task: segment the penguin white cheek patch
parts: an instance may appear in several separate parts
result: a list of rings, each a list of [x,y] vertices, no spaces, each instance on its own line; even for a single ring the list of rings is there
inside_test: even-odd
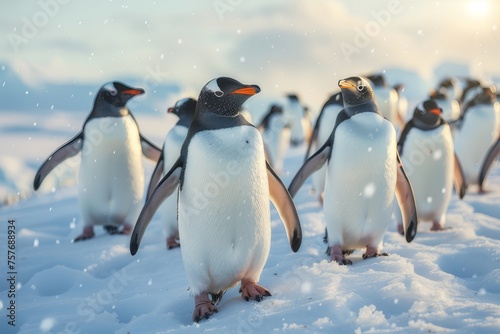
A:
[[[211,81],[205,86],[207,91],[215,92],[213,93],[218,97],[220,97],[224,95],[224,93],[217,83],[217,79],[215,79]]]

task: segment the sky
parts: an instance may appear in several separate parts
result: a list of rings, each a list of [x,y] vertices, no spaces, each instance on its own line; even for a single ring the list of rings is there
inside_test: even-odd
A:
[[[336,89],[338,80],[349,76],[399,68],[416,73],[431,83],[435,82],[435,68],[444,62],[463,64],[472,75],[487,79],[500,75],[499,57],[500,51],[500,0],[452,0],[430,1],[393,0],[349,1],[241,0],[143,1],[113,0],[107,1],[41,0],[9,2],[0,13],[0,63],[15,70],[25,83],[34,87],[42,87],[47,83],[77,83],[98,85],[122,77],[135,77],[140,85],[148,87],[158,83],[177,83],[183,87],[183,94],[197,95],[202,86],[216,76],[231,76],[243,82],[259,84],[266,95],[281,95],[292,90],[313,103],[320,104]]]

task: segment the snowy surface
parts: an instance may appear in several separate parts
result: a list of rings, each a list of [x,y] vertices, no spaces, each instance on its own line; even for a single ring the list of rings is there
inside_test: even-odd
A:
[[[49,153],[79,131],[85,113],[53,112],[49,115],[3,113],[0,128],[0,187],[3,203],[0,209],[0,264],[2,271],[0,282],[0,333],[273,333],[395,333],[500,333],[500,166],[496,164],[489,178],[488,193],[480,196],[472,189],[461,202],[454,195],[447,216],[447,225],[452,229],[437,233],[429,231],[430,224],[421,224],[416,238],[410,245],[397,233],[393,221],[385,237],[385,249],[389,257],[361,260],[361,251],[352,254],[353,266],[341,266],[328,262],[323,242],[324,218],[309,180],[297,195],[296,204],[301,219],[304,237],[299,253],[291,253],[284,229],[274,208],[272,212],[272,247],[260,283],[274,294],[260,303],[243,301],[236,287],[228,291],[219,306],[219,313],[198,324],[191,322],[193,300],[190,296],[179,249],[166,251],[160,215],[156,215],[146,232],[138,254],[131,257],[128,236],[108,236],[98,226],[96,238],[78,243],[71,242],[81,231],[75,179],[77,159],[57,173],[60,178],[49,179],[40,193],[31,194],[31,182],[36,169]],[[15,219],[17,236],[16,261],[17,273],[16,328],[7,325],[7,317],[6,244],[8,219]],[[146,115],[135,114],[143,133],[160,146],[168,124],[164,114]],[[288,151],[284,167],[284,183],[288,184],[302,162],[305,146]],[[17,190],[25,199],[11,199],[12,205],[5,198]],[[145,160],[147,180],[154,166]]]

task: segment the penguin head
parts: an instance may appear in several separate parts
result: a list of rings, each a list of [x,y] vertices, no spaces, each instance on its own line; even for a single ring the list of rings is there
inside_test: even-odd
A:
[[[434,90],[429,94],[429,98],[432,100],[446,100],[448,99],[448,95],[447,91],[443,89],[438,89],[440,90]]]
[[[485,87],[481,87],[477,94],[475,98],[476,99],[478,104],[493,104],[496,100],[496,87],[494,86],[489,86]]]
[[[374,97],[372,88],[369,83],[366,79],[362,77],[354,76],[339,81],[338,84],[341,90],[344,103],[345,107],[359,105],[370,102],[374,102]]]
[[[260,87],[256,85],[247,85],[228,77],[220,77],[212,80],[205,85],[202,89],[199,96],[197,107],[197,112],[210,112],[225,116],[235,116],[239,113],[244,102],[252,96],[260,92]]]
[[[96,98],[96,102],[99,100],[104,101],[116,107],[120,108],[125,107],[126,103],[132,98],[138,95],[144,94],[145,91],[141,88],[136,88],[128,86],[120,82],[115,81],[106,84],[100,89]]]
[[[414,111],[413,119],[417,126],[425,128],[429,128],[437,126],[441,123],[441,119],[442,109],[438,105],[435,100],[426,100],[418,104]]]
[[[168,108],[167,112],[175,115],[179,117],[180,118],[185,115],[191,118],[191,120],[194,116],[196,108],[197,101],[195,99],[189,98],[185,98],[178,100],[173,107]]]
[[[299,98],[297,94],[293,93],[290,93],[286,95],[286,96],[290,102],[297,102],[297,103],[299,102]]]
[[[385,76],[384,78],[383,74],[377,73],[375,74],[374,74],[366,76],[366,80],[367,79],[372,83],[374,87],[384,87],[387,85],[386,83]]]

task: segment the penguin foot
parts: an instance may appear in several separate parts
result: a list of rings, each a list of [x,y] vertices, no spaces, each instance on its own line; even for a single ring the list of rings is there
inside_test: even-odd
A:
[[[107,225],[103,226],[103,229],[109,234],[114,235],[112,234],[117,234],[118,232],[118,226],[112,225]]]
[[[242,298],[249,302],[250,299],[254,299],[258,302],[262,301],[264,296],[267,297],[271,296],[271,293],[265,288],[252,281],[244,280],[241,281],[241,286],[239,290],[242,296]]]
[[[328,248],[330,248],[330,258],[332,262],[334,261],[338,263],[340,265],[352,265],[352,261],[349,260],[345,258],[344,254],[348,253],[350,251],[343,251],[340,245],[336,245]]]
[[[398,224],[397,226],[397,230],[399,234],[404,235],[404,228],[403,224]]]
[[[196,296],[195,297],[195,308],[192,317],[193,321],[198,322],[203,319],[207,319],[214,313],[218,313],[218,309],[210,300],[207,292],[203,292]]]
[[[85,227],[83,230],[82,234],[81,234],[74,239],[73,242],[76,242],[85,240],[93,238],[95,236],[94,231],[92,226],[90,227]]]
[[[450,227],[444,227],[438,222],[433,222],[433,224],[430,230],[433,231],[441,231],[453,229]]]
[[[366,251],[362,256],[363,259],[366,259],[374,257],[383,256],[388,256],[388,254],[386,253],[380,253],[378,249],[367,245],[366,247]]]
[[[176,236],[171,236],[166,239],[166,246],[168,250],[173,249],[179,247],[180,247],[180,243],[177,241],[178,237]]]

